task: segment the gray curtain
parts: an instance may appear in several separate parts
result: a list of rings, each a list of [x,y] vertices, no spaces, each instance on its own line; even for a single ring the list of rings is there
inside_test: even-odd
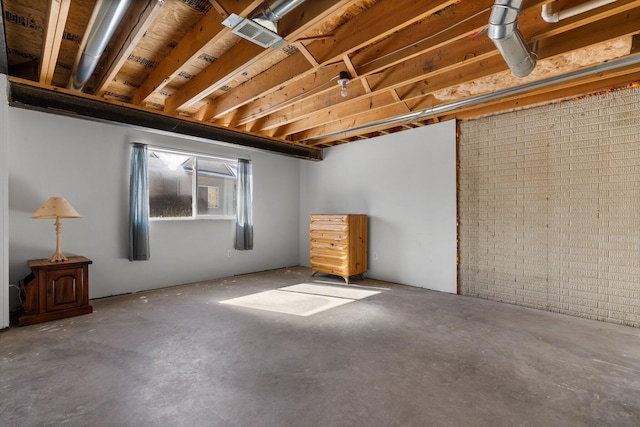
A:
[[[133,143],[131,150],[130,193],[130,216],[129,239],[129,261],[150,260],[149,235],[149,198],[147,146],[143,144]]]
[[[253,250],[253,229],[252,206],[252,171],[250,160],[238,159],[237,186],[237,198],[236,221],[236,230],[235,249],[240,250]]]

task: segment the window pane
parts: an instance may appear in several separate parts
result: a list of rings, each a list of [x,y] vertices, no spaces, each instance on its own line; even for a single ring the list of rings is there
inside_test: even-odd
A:
[[[197,169],[197,211],[198,215],[234,216],[235,212],[235,189],[236,177],[233,169],[231,164],[227,162],[213,159],[203,158],[198,158]]]
[[[189,217],[193,216],[192,201],[192,184],[194,159],[188,156],[162,152],[149,151],[149,195],[150,217]]]

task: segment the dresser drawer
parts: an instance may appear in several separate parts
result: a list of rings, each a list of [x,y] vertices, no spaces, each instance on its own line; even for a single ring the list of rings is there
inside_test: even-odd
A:
[[[348,268],[348,263],[346,258],[336,258],[320,256],[314,256],[310,258],[310,267],[317,270],[326,272],[331,273],[331,271],[338,271],[341,273],[347,272]]]
[[[348,245],[345,240],[341,241],[336,241],[320,239],[312,239],[310,242],[310,247],[313,253],[330,253],[341,252],[345,254],[347,253]]]
[[[339,242],[348,240],[348,234],[344,232],[337,231],[315,230],[311,230],[310,233],[310,240],[322,240],[328,242]]]
[[[309,217],[311,222],[322,223],[333,223],[340,222],[344,223],[348,222],[349,214],[313,214]]]
[[[348,231],[348,221],[345,215],[336,216],[320,216],[312,215],[310,223],[310,231],[340,232],[347,233]]]

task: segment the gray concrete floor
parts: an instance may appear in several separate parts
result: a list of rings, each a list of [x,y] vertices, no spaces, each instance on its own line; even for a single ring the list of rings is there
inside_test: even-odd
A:
[[[311,278],[308,268],[293,268],[92,301],[95,313],[0,332],[0,426],[10,426],[426,426],[640,426],[640,330],[477,299],[369,280],[359,281],[350,286],[381,290],[380,294],[308,317],[223,305],[219,301],[279,287],[318,280],[340,284],[342,280],[325,276]]]

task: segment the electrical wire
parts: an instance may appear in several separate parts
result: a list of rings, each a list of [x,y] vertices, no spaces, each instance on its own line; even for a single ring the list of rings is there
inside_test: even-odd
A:
[[[21,295],[21,291],[20,287],[14,284],[9,284],[9,288],[13,287],[17,289],[17,295],[20,303],[18,309],[20,309],[23,307],[23,303]]]
[[[458,26],[463,24],[476,17],[491,10],[492,8],[491,6],[480,11],[473,15],[466,18],[447,28],[426,37],[401,48],[397,49],[393,51],[362,64],[359,64],[358,67],[363,67],[371,64],[381,60],[389,56],[394,55],[405,50],[413,47],[418,44],[422,43],[438,36]],[[471,35],[470,37],[473,38],[485,31],[486,27],[484,29]]]

